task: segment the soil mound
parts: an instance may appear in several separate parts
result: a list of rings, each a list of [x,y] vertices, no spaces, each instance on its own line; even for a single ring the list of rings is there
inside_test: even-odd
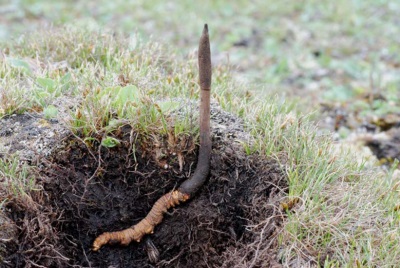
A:
[[[106,246],[98,252],[92,252],[90,248],[95,237],[105,231],[114,231],[126,228],[136,223],[147,214],[153,204],[159,197],[177,187],[182,181],[191,176],[196,164],[197,148],[191,136],[184,136],[174,139],[170,137],[139,137],[129,125],[121,127],[112,134],[121,144],[112,148],[105,148],[97,141],[85,142],[72,135],[66,137],[50,156],[41,159],[40,182],[43,188],[42,198],[36,201],[47,219],[48,237],[41,241],[34,240],[28,246],[34,249],[41,243],[50,248],[42,249],[42,258],[38,259],[26,254],[27,248],[11,247],[5,259],[6,267],[34,267],[40,265],[47,267],[251,267],[267,267],[276,265],[276,236],[282,221],[279,200],[285,195],[286,181],[281,165],[261,155],[246,155],[239,140],[246,136],[237,118],[213,108],[213,146],[210,177],[198,194],[190,201],[171,210],[145,243],[133,243],[127,247]],[[22,218],[26,219],[27,206],[19,210],[17,218],[14,209],[7,214],[19,228],[18,243],[22,242],[21,230]],[[148,256],[154,248],[149,245],[154,245],[161,255],[156,263],[151,263]],[[14,202],[10,201],[7,206],[12,207]],[[30,218],[38,217],[38,212]]]

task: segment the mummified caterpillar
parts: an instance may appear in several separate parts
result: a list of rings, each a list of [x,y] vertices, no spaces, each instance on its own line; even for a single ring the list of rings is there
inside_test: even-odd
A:
[[[154,227],[160,223],[163,219],[163,215],[169,208],[174,207],[182,202],[184,202],[189,199],[188,195],[175,190],[175,191],[168,193],[164,195],[156,201],[152,208],[145,218],[135,225],[131,227],[121,231],[113,232],[106,232],[97,237],[93,244],[93,250],[96,251],[106,244],[116,244],[127,245],[133,240],[139,243],[144,235],[153,233]]]
[[[206,23],[199,43],[199,55],[198,53],[200,92],[200,149],[196,169],[192,177],[184,181],[177,190],[168,193],[161,197],[153,206],[148,215],[137,224],[125,230],[114,232],[107,232],[102,234],[96,238],[93,244],[93,250],[97,252],[103,245],[110,244],[116,244],[127,245],[133,240],[139,242],[144,235],[153,233],[154,227],[162,222],[163,215],[168,209],[188,200],[204,183],[209,173],[210,165],[211,146],[210,129],[210,94],[212,73],[211,64],[210,47],[208,31],[208,27]]]

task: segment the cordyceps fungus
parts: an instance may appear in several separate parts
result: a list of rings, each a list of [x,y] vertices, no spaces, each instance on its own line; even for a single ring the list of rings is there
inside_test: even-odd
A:
[[[200,147],[197,165],[193,176],[182,183],[178,189],[168,193],[159,198],[145,218],[138,223],[125,230],[113,232],[106,232],[97,237],[93,244],[93,251],[99,250],[103,245],[112,244],[128,245],[133,240],[140,242],[144,235],[153,233],[155,226],[161,223],[164,214],[168,209],[186,201],[191,198],[204,183],[209,173],[210,165],[211,144],[210,131],[210,99],[211,79],[212,77],[210,47],[208,31],[208,27],[206,23],[199,43],[198,58],[199,69],[200,93]]]

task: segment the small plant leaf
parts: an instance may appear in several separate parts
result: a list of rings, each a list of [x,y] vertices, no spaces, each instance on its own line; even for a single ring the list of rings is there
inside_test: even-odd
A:
[[[160,101],[162,102],[157,102],[157,103],[160,108],[162,113],[170,112],[178,108],[179,104],[179,102],[175,101]]]
[[[54,106],[52,105],[50,105],[46,107],[43,111],[45,118],[48,119],[54,118],[56,117],[58,113],[58,109]]]
[[[37,78],[36,82],[47,91],[50,93],[52,93],[54,92],[56,88],[56,84],[55,81],[49,78]]]
[[[105,147],[110,148],[114,147],[120,144],[120,141],[112,137],[107,136],[107,137],[102,140],[101,145]]]
[[[127,102],[130,101],[134,101],[139,99],[140,93],[137,87],[133,85],[129,85],[129,86],[122,87],[119,91],[117,96],[116,101],[118,104],[122,104]]]
[[[85,144],[90,145],[91,146],[96,140],[97,142],[97,139],[92,137],[86,137],[84,140]]]
[[[50,94],[48,92],[41,89],[39,90],[35,90],[34,93],[35,100],[40,106],[44,106],[46,105],[46,101],[50,98]]]
[[[66,73],[60,80],[61,85],[63,90],[67,90],[70,86],[71,80],[71,73]]]
[[[8,61],[12,67],[19,68],[23,69],[25,72],[30,73],[31,73],[31,69],[29,65],[26,61],[19,59],[17,59],[9,58]]]

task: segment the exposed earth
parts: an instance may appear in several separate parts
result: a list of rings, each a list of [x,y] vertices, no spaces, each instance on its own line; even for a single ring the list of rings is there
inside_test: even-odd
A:
[[[112,134],[121,142],[118,146],[111,148],[100,146],[101,135],[88,143],[72,134],[56,121],[49,122],[37,115],[25,114],[4,118],[1,144],[8,149],[8,153],[19,153],[22,161],[39,167],[31,171],[35,173],[37,188],[26,196],[12,197],[6,201],[6,214],[1,216],[1,229],[8,229],[1,239],[6,242],[0,252],[4,267],[230,267],[279,267],[277,260],[277,237],[284,215],[280,205],[287,191],[283,158],[279,163],[260,155],[246,155],[241,143],[250,140],[239,119],[213,106],[212,111],[212,130],[213,148],[209,180],[192,200],[169,211],[150,239],[160,253],[159,262],[151,263],[148,256],[149,242],[133,243],[127,247],[107,246],[96,252],[91,251],[91,244],[96,236],[105,231],[114,231],[129,227],[143,218],[157,199],[165,193],[175,188],[193,172],[196,162],[197,148],[191,136],[167,137],[141,137],[128,125],[122,126]]]

